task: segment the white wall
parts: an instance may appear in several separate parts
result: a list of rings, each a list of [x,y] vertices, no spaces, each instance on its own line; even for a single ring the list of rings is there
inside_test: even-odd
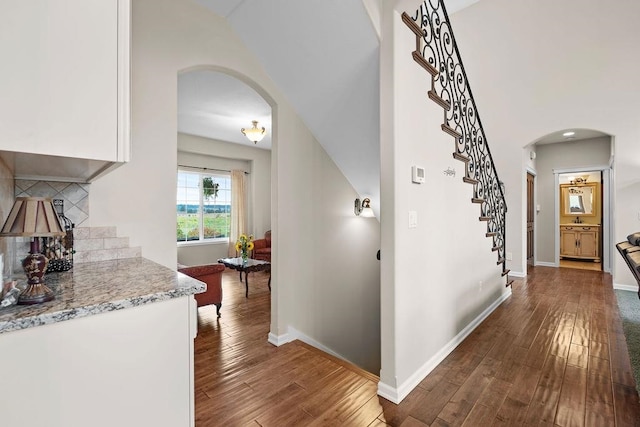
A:
[[[400,15],[387,3],[383,12],[383,30],[381,60],[382,126],[381,154],[382,164],[382,292],[383,346],[381,380],[378,393],[393,401],[401,400],[451,351],[481,316],[510,294],[510,289],[505,288],[497,253],[492,251],[492,239],[485,236],[487,225],[479,220],[480,206],[472,203],[473,187],[462,181],[465,171],[463,163],[453,159],[454,139],[441,131],[440,126],[443,122],[443,110],[427,98],[427,91],[431,86],[430,77],[411,57],[416,38],[401,21]],[[411,165],[424,166],[426,175],[426,184],[411,184]],[[416,211],[418,218],[417,228],[408,228],[408,211]],[[455,170],[455,177],[443,173],[449,168]]]
[[[131,244],[142,246],[142,255],[174,269],[177,253],[175,238],[175,196],[177,152],[177,75],[181,71],[200,66],[228,72],[253,87],[273,108],[273,142],[271,178],[271,220],[274,249],[272,264],[271,341],[282,342],[297,337],[313,341],[374,372],[379,368],[375,361],[379,356],[379,268],[375,253],[379,246],[379,228],[376,222],[356,222],[351,212],[356,194],[255,59],[238,39],[226,21],[188,0],[137,0],[133,2],[132,91],[132,161],[92,184],[92,225],[115,225],[122,234],[130,237]]]
[[[640,209],[640,96],[640,81],[638,77],[640,70],[640,28],[636,20],[640,13],[640,2],[632,0],[616,0],[604,6],[597,0],[543,0],[532,2],[501,0],[484,0],[452,15],[452,25],[500,177],[512,191],[508,191],[507,247],[513,254],[512,271],[525,271],[525,216],[521,181],[524,175],[520,160],[522,147],[545,135],[560,129],[577,128],[595,129],[615,136],[615,207],[613,244],[624,239],[629,233],[640,229],[637,213]],[[627,268],[620,256],[615,256],[614,281],[622,280],[618,273]],[[623,282],[627,283],[632,276],[627,275]]]
[[[271,228],[271,151],[244,145],[209,139],[203,137],[178,133],[178,165],[185,165],[204,168],[227,170],[235,169],[247,172],[246,178],[248,182],[248,232],[259,238],[263,237],[265,232]],[[197,265],[215,262],[219,258],[226,257],[228,253],[228,244],[211,243],[209,244],[185,245],[178,245],[178,261],[185,265]]]
[[[536,160],[537,172],[537,203],[542,207],[537,216],[536,244],[537,254],[537,261],[547,263],[555,263],[555,235],[560,232],[555,227],[555,213],[559,206],[555,199],[555,184],[554,169],[564,169],[594,166],[605,166],[609,164],[610,152],[610,137],[602,137],[579,141],[541,145],[537,147],[537,156]]]

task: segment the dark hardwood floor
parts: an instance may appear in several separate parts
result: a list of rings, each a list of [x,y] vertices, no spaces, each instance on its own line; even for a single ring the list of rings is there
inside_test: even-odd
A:
[[[403,426],[505,426],[530,425],[561,426],[640,426],[640,406],[610,276],[601,272],[560,268],[534,267],[526,280],[516,279],[511,296],[397,406],[376,395],[378,378],[299,342],[276,347],[267,342],[270,319],[270,300],[267,285],[268,273],[253,273],[250,277],[249,299],[244,298],[244,286],[239,283],[237,272],[225,271],[223,283],[224,297],[221,320],[216,318],[214,306],[199,308],[199,332],[195,342],[196,426]]]

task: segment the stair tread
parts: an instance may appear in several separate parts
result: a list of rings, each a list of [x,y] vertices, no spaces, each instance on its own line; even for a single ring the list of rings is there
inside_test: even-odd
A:
[[[473,198],[471,199],[472,203],[484,203],[485,201],[485,199],[481,198]]]
[[[428,62],[418,51],[413,51],[412,54],[414,61],[416,62],[424,69],[434,78],[439,74],[437,69],[430,64]]]
[[[486,237],[492,237],[497,235],[497,233],[495,232],[487,232],[486,235]]]
[[[454,151],[453,156],[454,159],[462,161],[466,163],[470,161],[470,158]]]
[[[501,246],[494,246],[493,248],[492,246],[492,251],[497,251],[501,249],[503,247]]]
[[[452,128],[447,124],[442,124],[441,127],[442,130],[446,133],[458,139],[462,138],[462,134],[461,134]]]
[[[480,216],[479,219],[481,221],[489,221],[493,219],[493,217],[485,216]]]
[[[423,34],[421,29],[419,25],[405,12],[403,12],[402,15],[402,20],[416,36],[422,37]]]
[[[449,102],[445,100],[441,97],[434,91],[429,89],[428,93],[428,97],[437,104],[441,106],[444,110],[448,111],[452,108]]]
[[[508,275],[510,271],[510,269],[506,269],[502,272],[502,276]]]
[[[506,261],[505,258],[501,258],[497,261],[497,265],[504,263]]]
[[[470,184],[477,184],[479,181],[475,179],[471,178],[465,176],[464,178],[463,176],[463,181]]]

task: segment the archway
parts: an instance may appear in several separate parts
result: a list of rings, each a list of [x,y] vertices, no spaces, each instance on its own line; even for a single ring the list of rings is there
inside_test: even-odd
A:
[[[600,131],[588,129],[563,129],[548,134],[525,146],[525,171],[536,173],[535,208],[535,243],[536,249],[534,265],[558,267],[560,263],[562,244],[560,237],[561,225],[567,222],[579,217],[597,232],[598,253],[583,257],[578,252],[569,254],[567,259],[587,260],[590,256],[592,261],[602,261],[602,270],[611,272],[611,245],[612,225],[611,216],[613,199],[611,195],[611,174],[613,166],[613,139],[611,135]],[[580,177],[589,172],[594,172],[591,180],[600,190],[601,200],[597,215],[561,215],[561,184],[570,184],[567,180],[574,175]],[[595,183],[596,175],[603,178]]]

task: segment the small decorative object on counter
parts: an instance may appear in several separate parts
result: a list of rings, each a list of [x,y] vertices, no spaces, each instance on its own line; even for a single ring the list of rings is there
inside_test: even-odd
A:
[[[57,214],[64,228],[65,235],[60,237],[53,237],[43,238],[42,252],[49,260],[46,273],[67,271],[73,268],[73,259],[74,249],[73,230],[75,226],[68,217],[64,216],[64,200],[60,199],[54,199],[53,204]]]
[[[55,293],[45,284],[44,277],[48,261],[47,257],[40,251],[40,238],[65,236],[65,232],[53,206],[52,199],[40,197],[17,197],[0,232],[0,236],[28,237],[32,239],[29,253],[22,261],[22,265],[27,278],[27,285],[21,292],[18,299],[18,304],[25,305],[38,304],[55,299]]]
[[[16,281],[12,281],[4,284],[0,292],[0,308],[4,308],[12,305],[16,305],[21,291],[16,286]]]
[[[244,263],[246,263],[248,259],[248,255],[249,251],[253,250],[254,246],[253,240],[255,236],[251,235],[247,236],[246,234],[242,234],[237,241],[235,247],[236,251],[240,253],[240,257],[241,257]]]

